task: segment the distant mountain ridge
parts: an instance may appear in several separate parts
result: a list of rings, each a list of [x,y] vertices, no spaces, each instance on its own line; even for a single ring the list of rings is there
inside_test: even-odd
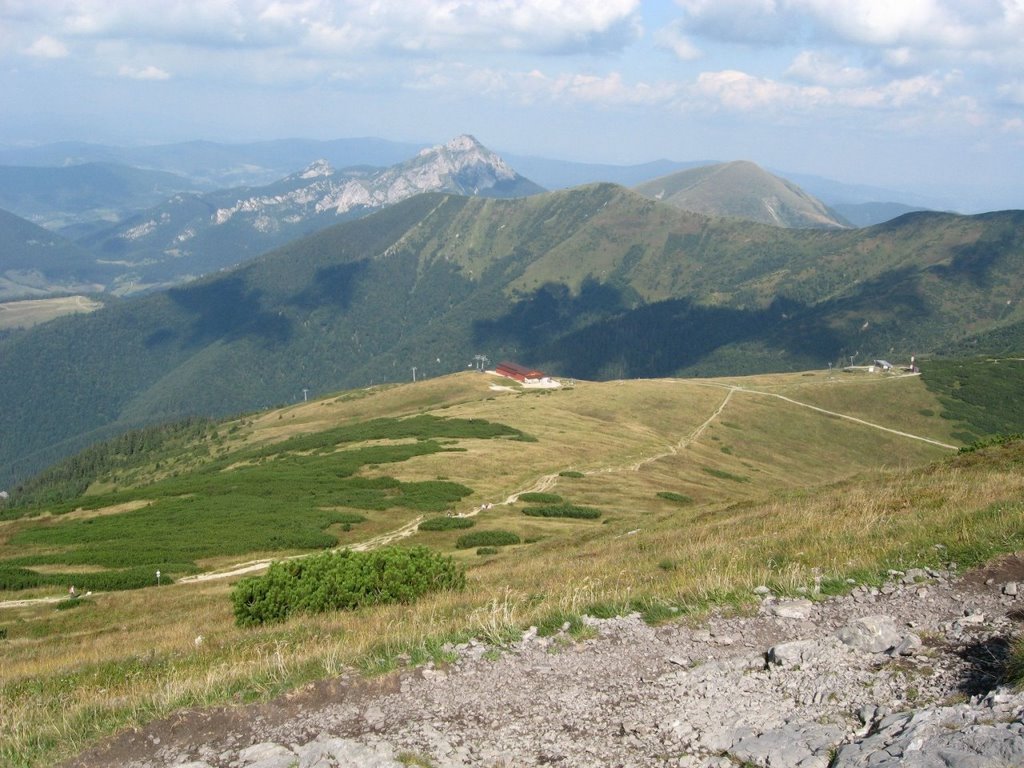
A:
[[[924,211],[929,209],[893,202],[870,202],[866,203],[841,203],[832,205],[831,208],[856,227],[871,226],[889,221],[905,214]]]
[[[100,220],[116,221],[134,212],[159,204],[176,193],[198,189],[196,184],[184,177],[161,171],[143,170],[129,166],[106,162],[94,162],[85,164],[56,167],[0,166],[0,207],[42,226],[58,231],[67,226]]]
[[[323,157],[336,168],[360,165],[384,167],[405,161],[427,145],[397,142],[374,138],[349,138],[332,140],[285,139],[235,144],[206,141],[195,141],[147,146],[116,146],[78,142],[62,142],[32,147],[0,147],[0,165],[68,167],[89,163],[114,163],[142,169],[163,171],[187,177],[200,188],[208,190],[270,184]]]
[[[662,201],[677,208],[707,215],[741,219],[780,227],[834,229],[846,228],[850,225],[822,203],[791,182],[769,173],[750,161],[735,161],[680,171],[637,185],[634,190],[645,196]]]
[[[442,145],[422,150],[414,157],[388,168],[354,167],[337,170],[323,160],[266,187],[223,190],[202,194],[181,194],[156,207],[77,241],[97,254],[102,261],[122,264],[121,273],[109,288],[120,295],[169,286],[234,265],[294,239],[349,218],[354,218],[425,192],[442,192],[489,197],[518,197],[540,193],[544,189],[525,178],[471,136],[460,136]]]
[[[104,283],[113,276],[113,271],[109,266],[98,264],[92,255],[77,245],[54,233],[8,211],[0,210],[0,302],[16,299],[33,298],[80,292],[92,293],[102,291]]]

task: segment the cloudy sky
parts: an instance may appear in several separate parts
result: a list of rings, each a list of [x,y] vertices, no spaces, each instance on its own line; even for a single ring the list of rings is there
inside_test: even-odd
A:
[[[131,144],[203,139],[237,142],[285,137],[332,138],[367,136],[433,144],[469,132],[497,151],[594,162],[633,163],[662,158],[681,160],[751,159],[769,168],[915,192],[956,202],[961,211],[1024,205],[1024,0],[0,0],[0,143],[17,144],[70,140]]]

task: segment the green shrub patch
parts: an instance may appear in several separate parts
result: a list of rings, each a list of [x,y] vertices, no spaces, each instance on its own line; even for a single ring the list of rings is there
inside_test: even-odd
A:
[[[693,503],[693,498],[687,495],[669,491],[662,491],[655,494],[660,498],[680,504],[689,504]]]
[[[582,472],[571,470],[568,470],[559,472],[559,477],[574,478],[581,478],[585,476]]]
[[[465,574],[451,559],[424,547],[389,547],[367,552],[344,551],[314,555],[293,560],[275,562],[264,576],[245,578],[235,586],[231,595],[236,623],[240,626],[251,626],[284,620],[294,614],[356,609],[363,606],[396,603],[409,603],[426,593],[446,589],[461,589],[465,587]]]
[[[523,515],[538,517],[588,519],[595,519],[601,516],[601,511],[594,508],[578,506],[566,503],[561,504],[527,508],[523,510]]]
[[[0,591],[15,591],[37,587],[50,586],[59,586],[64,588],[73,583],[81,591],[112,591],[136,589],[156,585],[155,569],[147,567],[138,567],[83,573],[41,573],[16,565],[0,564]],[[165,567],[161,582],[165,584],[172,583],[172,578],[166,574],[172,570],[176,572],[187,572],[195,570],[194,566],[187,566],[179,564]],[[60,556],[53,556],[52,560],[56,563],[71,564]]]
[[[503,530],[487,530],[473,532],[459,537],[456,542],[456,549],[467,549],[487,546],[496,547],[518,544],[522,541],[517,534]]]
[[[419,524],[418,529],[422,531],[442,531],[471,528],[475,525],[475,521],[469,518],[463,517],[453,517],[441,516],[426,519]]]
[[[498,547],[489,546],[477,548],[476,553],[479,556],[496,555],[499,551]]]
[[[518,499],[523,502],[541,504],[557,504],[563,501],[562,497],[556,494],[536,492],[527,492],[519,495]]]
[[[709,467],[702,467],[702,470],[706,473],[716,478],[728,480],[736,482],[751,482],[750,478],[746,476],[733,474],[727,471]]]

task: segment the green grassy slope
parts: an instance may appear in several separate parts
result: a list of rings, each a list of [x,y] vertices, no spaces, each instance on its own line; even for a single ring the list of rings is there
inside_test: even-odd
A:
[[[634,189],[644,196],[659,200],[680,209],[708,215],[742,219],[782,227],[839,229],[850,226],[820,201],[808,194],[791,182],[768,173],[752,162],[736,161],[681,171],[640,184]]]

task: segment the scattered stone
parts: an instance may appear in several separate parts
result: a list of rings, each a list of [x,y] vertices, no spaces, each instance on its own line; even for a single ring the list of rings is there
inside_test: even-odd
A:
[[[292,768],[298,759],[296,753],[283,745],[272,743],[260,743],[242,750],[238,754],[238,763],[246,768]]]
[[[810,600],[804,599],[796,599],[777,602],[769,605],[768,609],[771,614],[780,618],[799,620],[804,620],[808,619],[813,611],[814,604]]]
[[[872,734],[840,747],[831,768],[897,768],[903,766],[956,766],[960,768],[992,768],[1024,765],[1024,725],[1019,721],[997,721],[982,705],[939,707],[890,716],[880,721]],[[1015,694],[1017,708],[1024,708],[1024,695]]]
[[[857,619],[839,630],[836,635],[842,642],[854,649],[869,653],[882,653],[896,646],[902,639],[892,618],[884,615],[874,615]]]
[[[919,768],[944,765],[968,768],[1024,765],[1024,695],[1005,688],[950,706],[974,671],[964,649],[1014,632],[1003,591],[956,580],[943,571],[917,573],[910,568],[879,589],[859,587],[851,596],[820,601],[765,599],[758,615],[711,614],[697,628],[685,621],[649,627],[638,614],[610,619],[583,618],[596,638],[578,643],[567,637],[540,638],[533,627],[497,654],[481,639],[445,647],[454,659],[441,670],[429,664],[360,683],[355,693],[334,681],[293,693],[276,702],[233,708],[217,722],[209,709],[181,714],[114,739],[112,745],[81,756],[64,768],[284,768],[395,768],[404,764],[428,764],[443,768],[474,766],[633,766],[640,768],[731,768],[744,763],[760,768],[827,768],[836,754],[835,768]],[[941,652],[923,651],[923,637],[946,644]],[[858,600],[876,603],[868,612]],[[911,699],[918,710],[904,711]]]
[[[773,646],[767,653],[768,663],[780,666],[794,666],[806,663],[817,658],[821,655],[821,647],[818,642],[811,640],[797,640]]]
[[[1013,596],[1018,596],[1018,582],[1008,582],[1003,585],[1002,592],[1004,595]]]
[[[916,635],[911,633],[906,636],[892,648],[891,652],[893,656],[916,656],[922,647],[922,640]]]

